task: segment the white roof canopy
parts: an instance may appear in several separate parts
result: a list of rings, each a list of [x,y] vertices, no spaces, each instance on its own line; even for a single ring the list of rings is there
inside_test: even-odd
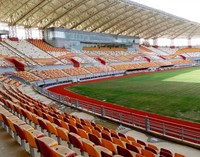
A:
[[[50,27],[62,27],[72,29],[94,32],[100,32],[118,35],[124,35],[133,36],[141,38],[155,38],[164,37],[172,39],[177,38],[187,38],[200,37],[200,24],[195,22],[190,21],[155,9],[150,8],[131,1],[125,0],[0,0],[0,22],[5,22],[10,24],[8,25],[21,25],[27,27],[37,27],[43,29]]]

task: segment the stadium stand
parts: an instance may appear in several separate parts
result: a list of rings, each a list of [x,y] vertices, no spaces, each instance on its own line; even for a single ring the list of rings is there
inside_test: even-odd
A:
[[[157,45],[151,45],[145,40],[148,38],[157,39],[159,35],[175,37],[184,36],[189,39],[192,37],[200,34],[199,24],[153,9],[126,0],[112,1],[113,0],[65,1],[52,0],[44,1],[30,1],[24,2],[17,0],[15,1],[6,1],[2,2],[0,22],[6,22],[6,30],[2,29],[0,24],[0,74],[0,108],[0,128],[2,128],[20,145],[23,150],[28,152],[31,156],[36,157],[40,156],[47,157],[151,157],[185,157],[184,155],[166,148],[158,147],[151,143],[145,142],[139,137],[135,135],[131,136],[126,135],[118,130],[115,130],[86,119],[83,115],[81,118],[70,114],[71,108],[81,110],[99,117],[108,118],[105,114],[105,108],[100,104],[101,108],[94,113],[97,108],[96,104],[85,101],[79,103],[78,97],[74,98],[57,94],[47,90],[49,86],[68,83],[73,84],[78,84],[83,81],[93,81],[100,78],[105,79],[109,77],[123,77],[133,73],[142,73],[187,67],[200,64],[200,48],[189,45],[186,47],[175,47],[173,44],[169,47],[161,47]],[[148,116],[139,115],[138,126],[136,123],[138,117],[131,117],[131,128],[136,127],[142,130],[160,135],[166,138],[176,140],[180,142],[199,147],[199,134],[195,133],[195,139],[190,139],[187,135],[197,129],[193,128],[189,131],[182,130],[181,134],[170,128],[171,133],[165,137],[165,124],[163,119],[151,118],[159,121],[162,125],[162,130],[148,130],[147,126],[148,122]],[[31,96],[22,89],[27,86],[52,100],[49,104],[44,101]],[[127,125],[127,122],[122,121],[123,116],[130,117],[131,113],[124,116],[121,110],[109,108],[109,112],[116,116],[109,119]],[[140,44],[139,38],[145,38],[144,44]],[[184,33],[180,33],[180,28],[187,28]],[[65,106],[66,110],[61,110],[65,102]],[[143,22],[150,22],[142,27]],[[162,31],[167,27],[170,31]],[[33,36],[38,33],[37,40]],[[171,126],[171,122],[167,121],[167,125]],[[23,34],[21,31],[21,24],[23,27]],[[88,103],[93,106],[87,106]],[[55,105],[53,100],[56,100]],[[19,40],[18,35],[21,36]]]
[[[11,131],[15,140],[20,137],[21,141],[21,145],[25,148],[25,141],[29,144],[31,154],[34,156],[36,152],[35,149],[38,150],[44,157],[48,154],[51,156],[63,155],[73,157],[77,154],[74,150],[70,149],[72,144],[75,149],[76,146],[81,153],[84,157],[85,152],[89,155],[97,157],[104,156],[101,154],[108,154],[111,156],[117,156],[118,155],[127,156],[127,154],[132,157],[136,156],[141,155],[148,157],[150,156],[155,157],[159,154],[161,155],[166,154],[170,154],[172,157],[185,156],[178,153],[172,154],[170,150],[164,149],[162,148],[160,149],[155,146],[151,144],[147,144],[142,141],[130,136],[126,136],[123,134],[109,129],[102,126],[80,118],[69,115],[71,114],[64,113],[48,105],[42,103],[30,97],[21,90],[20,87],[21,83],[10,79],[6,79],[3,83],[4,90],[0,90],[3,97],[0,97],[0,101],[5,105],[0,106],[0,117],[1,125],[10,133]],[[61,145],[61,140],[67,140],[68,144],[67,146]],[[55,136],[56,134],[57,140],[55,140],[51,137],[53,133]],[[41,131],[36,128],[41,127]],[[48,136],[44,134],[47,132]],[[18,101],[18,104],[14,103]]]

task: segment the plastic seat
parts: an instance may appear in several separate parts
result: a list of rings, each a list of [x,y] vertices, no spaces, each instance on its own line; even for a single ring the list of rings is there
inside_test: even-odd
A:
[[[75,156],[76,153],[67,147],[60,145],[52,146],[52,147],[48,145],[40,139],[36,139],[36,143],[39,150],[43,156],[44,157],[71,157]]]
[[[81,123],[76,123],[76,127],[82,129],[83,129],[83,127]]]
[[[130,151],[120,146],[117,146],[118,154],[123,156],[126,157],[133,157],[133,156]]]
[[[27,117],[25,118],[29,120],[29,124],[31,124],[31,121],[33,121],[32,115],[33,114],[28,111],[21,109],[23,110],[21,110],[24,117]]]
[[[47,130],[50,137],[51,137],[51,134],[53,134],[57,136],[58,138],[57,128],[56,130],[56,125],[55,124],[48,121],[46,121]]]
[[[138,143],[132,141],[132,145],[136,146],[138,148],[143,149],[144,147],[144,146]]]
[[[102,137],[100,132],[98,130],[92,129],[92,133],[95,135],[99,138],[101,138]]]
[[[68,135],[69,131],[67,129],[60,127],[56,127],[58,135],[59,138],[69,143],[69,140]]]
[[[32,119],[36,129],[37,129],[38,125],[39,125],[39,121],[37,120],[41,117],[39,117],[35,114],[32,114]]]
[[[130,136],[127,136],[127,138],[129,141],[133,141],[136,142],[135,138]]]
[[[108,149],[114,153],[114,154],[118,154],[116,145],[110,141],[102,138],[101,143],[102,141],[102,146]]]
[[[103,131],[102,130],[102,128],[97,126],[96,126],[93,128],[99,132]]]
[[[159,154],[158,153],[155,149],[149,147],[145,147],[146,150],[150,151],[155,154]]]
[[[102,151],[101,153],[101,157],[113,157],[113,155],[108,154]]]
[[[45,113],[43,113],[43,116],[44,118],[52,123],[54,123],[54,118],[51,116]]]
[[[144,146],[145,147],[146,147],[146,143],[140,140],[137,140],[137,144],[138,143]]]
[[[102,131],[101,136],[102,134],[102,138],[106,139],[112,142],[112,139],[109,134],[103,133]]]
[[[43,133],[45,129],[47,132],[47,127],[46,120],[39,118],[38,117],[38,121],[41,128],[41,130]]]
[[[101,133],[107,134],[110,135],[110,130],[109,132],[106,127],[106,130],[105,127],[102,131],[101,129]]]
[[[86,149],[84,149],[82,141],[80,136],[74,133],[71,133],[71,131],[68,135],[69,140],[72,145],[77,148],[80,149],[81,155],[84,155],[84,150]]]
[[[24,133],[26,137],[27,142],[28,141],[30,148],[30,152],[32,156],[35,156],[34,148],[35,150],[37,147],[35,140],[35,138],[40,138],[45,136],[43,133],[37,130],[34,130],[30,131],[24,130]]]
[[[126,147],[127,149],[139,154],[140,154],[140,153],[139,149],[135,146],[128,143],[126,143]]]
[[[140,154],[136,154],[135,157],[146,157]]]
[[[69,124],[76,127],[76,120],[74,118],[70,118],[69,120]]]
[[[114,137],[118,139],[120,138],[118,135],[112,132],[111,133],[111,137]]]
[[[171,157],[173,157],[173,155],[168,152],[164,151],[160,151],[160,156]]]
[[[130,142],[127,138],[121,137],[120,136],[120,140],[127,143],[131,143]]]
[[[118,133],[118,136],[125,138],[127,137],[122,133]]]
[[[99,146],[95,146],[90,143],[88,143],[84,141],[83,140],[83,145],[85,150],[90,156],[95,157],[101,157],[101,153],[102,151],[108,154],[112,155],[112,152],[107,149],[103,147],[98,145]]]
[[[92,129],[89,127],[85,125],[83,125],[83,129],[88,133],[92,133]]]
[[[77,128],[74,126],[70,124],[68,125],[69,127],[70,132],[72,132],[76,134],[78,134]]]
[[[78,127],[78,132],[77,130],[78,135],[82,137],[82,138],[89,139],[88,133],[84,130],[79,128]]]
[[[126,148],[126,146],[124,142],[119,139],[118,139],[114,137],[113,138],[113,143],[115,143],[115,144],[124,148]]]
[[[172,152],[170,150],[163,148],[162,149],[161,147],[160,152],[167,152],[167,153],[172,155],[173,156]]]
[[[155,154],[150,151],[143,149],[141,151],[142,156],[143,155],[149,157],[156,157]]]
[[[70,131],[68,123],[66,123],[66,122],[61,120],[60,123],[61,127],[62,127],[68,130],[69,131]]]
[[[90,142],[91,141],[96,145],[101,145],[102,144],[100,139],[95,135],[91,133],[87,134],[89,135]]]
[[[159,150],[155,145],[149,144],[148,143],[148,147],[153,149],[158,152]]]
[[[24,149],[25,149],[25,141],[27,141],[26,138],[25,134],[22,128],[19,126],[15,124],[14,125],[17,135],[20,137],[21,141],[21,144]]]

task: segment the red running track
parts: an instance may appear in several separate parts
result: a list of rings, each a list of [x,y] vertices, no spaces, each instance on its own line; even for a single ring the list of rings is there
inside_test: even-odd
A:
[[[151,126],[157,126],[150,130],[157,132],[161,134],[163,134],[163,130],[162,131],[158,129],[158,128],[162,129],[162,124],[164,123],[167,131],[166,135],[180,139],[182,139],[183,138],[179,135],[182,134],[181,129],[184,129],[184,140],[187,141],[198,144],[200,143],[199,140],[197,141],[196,139],[200,139],[200,124],[198,123],[182,120],[168,117],[152,113],[136,110],[137,109],[128,108],[114,104],[109,103],[98,100],[84,96],[78,94],[70,91],[66,89],[66,88],[70,86],[76,85],[78,84],[64,84],[66,85],[61,85],[49,88],[47,89],[50,91],[57,94],[70,97],[71,100],[76,100],[76,99],[83,102],[87,102],[89,106],[89,104],[93,106],[103,107],[106,109],[112,110],[122,114],[126,116],[127,115],[131,116],[130,115],[138,117],[145,119],[146,116],[148,116],[151,123]],[[102,81],[110,79],[115,79],[120,77],[112,77],[110,78],[106,78],[95,80],[87,81],[79,83],[79,84],[83,84],[93,82]],[[133,74],[136,75],[140,75],[138,74]],[[170,134],[169,130],[170,131],[172,132]]]
[[[70,97],[76,99],[82,100],[83,101],[88,102],[94,105],[95,104],[98,106],[103,106],[106,108],[113,109],[111,110],[122,112],[126,114],[135,114],[140,115],[144,117],[147,116],[151,119],[164,122],[166,124],[172,124],[175,126],[179,127],[183,127],[191,130],[198,131],[200,132],[200,124],[198,123],[182,120],[168,117],[152,113],[136,110],[137,109],[128,108],[114,104],[109,103],[98,100],[96,100],[92,98],[86,97],[70,91],[66,89],[67,87],[75,85],[76,84],[64,84],[66,85],[61,85],[49,88],[47,89],[50,91],[61,95]],[[109,77],[111,78],[106,78],[95,80],[87,81],[79,83],[79,84],[83,84],[93,82],[102,81],[106,80],[120,78],[118,77]],[[140,75],[138,74],[134,74],[134,76],[136,75]],[[128,78],[130,76],[129,74]],[[125,76],[120,76],[123,77]]]
[[[72,92],[66,89],[68,86],[72,86],[75,84],[65,84],[67,85],[62,85],[50,88],[48,90],[54,93],[56,93],[65,96],[70,97],[71,102],[73,102],[73,100],[79,100],[79,102],[83,102],[88,104],[88,106],[95,106],[99,108],[103,106],[104,108],[109,110],[113,110],[114,112],[121,113],[125,116],[127,115],[127,117],[134,116],[136,118],[141,118],[145,119],[146,116],[148,116],[151,123],[151,129],[153,131],[163,134],[163,122],[165,125],[165,129],[167,130],[166,135],[169,136],[174,137],[178,139],[183,140],[183,134],[184,136],[184,141],[186,141],[194,143],[198,145],[200,144],[200,123],[198,123],[177,119],[168,117],[147,112],[137,110],[130,108],[128,108],[114,104],[97,100],[80,95]],[[136,73],[138,74],[134,74],[126,76],[113,77],[94,80],[82,82],[79,84],[101,81],[123,77],[127,77],[139,75],[143,74],[145,73]],[[169,69],[172,70],[177,70],[175,69]],[[158,72],[163,72],[161,71],[155,71]],[[154,128],[152,128],[153,125]],[[150,72],[153,73],[155,72]]]

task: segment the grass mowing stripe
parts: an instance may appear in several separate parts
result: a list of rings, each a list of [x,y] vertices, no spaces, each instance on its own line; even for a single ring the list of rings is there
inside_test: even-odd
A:
[[[200,77],[200,70],[198,74],[199,67],[195,67],[193,68],[189,68],[178,70],[150,74],[132,77],[122,78],[114,80],[109,80],[101,82],[97,82],[69,87],[69,89],[76,93],[97,99],[128,107],[168,116],[184,119],[197,122],[200,122],[200,83],[191,82],[199,79],[196,77]],[[178,80],[171,81],[165,81],[172,78],[178,78]],[[183,78],[191,78],[188,82]],[[181,78],[185,82],[177,82],[181,80]]]

